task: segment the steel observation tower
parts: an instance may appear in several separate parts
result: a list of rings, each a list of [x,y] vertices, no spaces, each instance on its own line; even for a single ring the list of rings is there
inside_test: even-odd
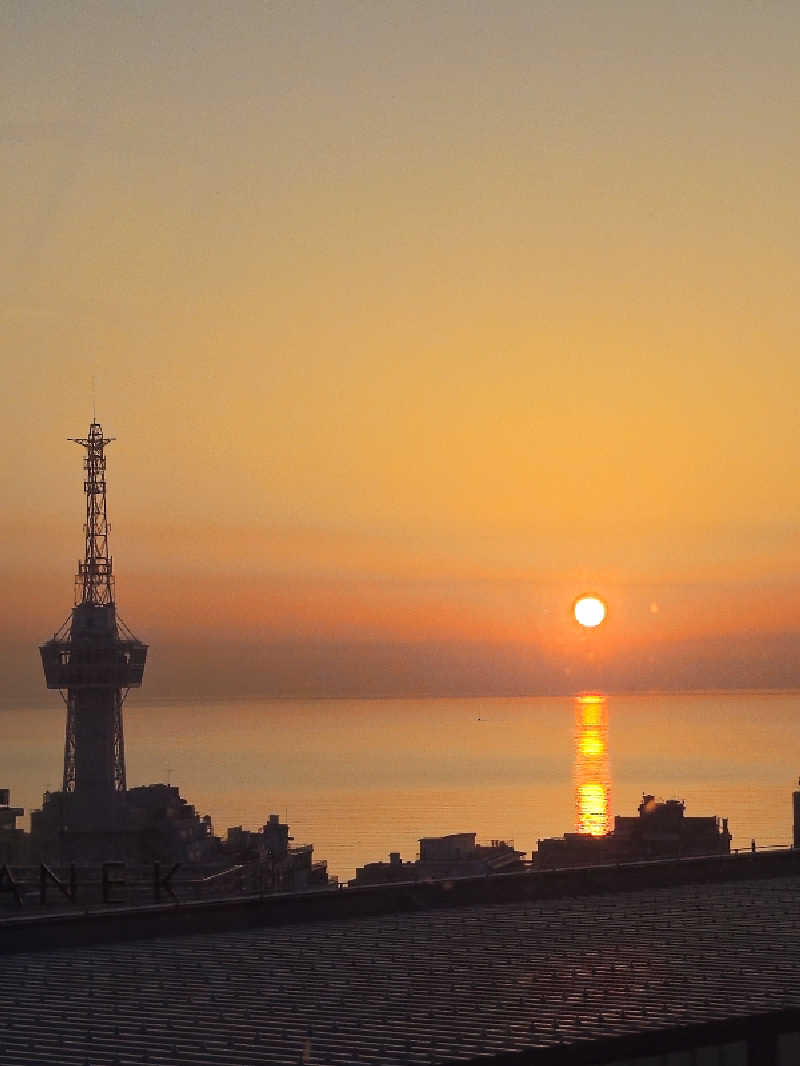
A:
[[[84,558],[79,564],[75,587],[75,605],[62,627],[39,648],[48,689],[60,689],[67,708],[63,782],[64,798],[74,795],[69,816],[70,828],[83,830],[99,827],[113,813],[115,795],[126,792],[122,707],[129,689],[141,686],[148,647],[130,632],[116,613],[111,557],[108,548],[109,525],[107,516],[105,447],[114,439],[104,437],[101,425],[94,419],[85,438],[70,438],[84,449],[86,510]]]

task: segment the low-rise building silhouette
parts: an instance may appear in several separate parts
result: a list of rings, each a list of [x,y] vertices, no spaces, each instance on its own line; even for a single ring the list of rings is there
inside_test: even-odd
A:
[[[350,881],[350,885],[371,885],[397,882],[472,876],[494,873],[504,873],[522,869],[525,853],[515,850],[512,842],[497,839],[485,844],[476,843],[476,832],[465,832],[436,837],[421,837],[419,857],[413,861],[403,861],[399,852],[391,852],[388,862],[380,861],[366,864],[356,869],[356,877]]]
[[[724,854],[729,853],[731,840],[727,818],[720,819],[715,816],[685,817],[685,802],[678,799],[659,801],[652,795],[644,795],[636,817],[616,815],[613,830],[607,834],[567,833],[561,838],[547,838],[539,841],[533,861],[538,868],[558,868],[652,859]]]

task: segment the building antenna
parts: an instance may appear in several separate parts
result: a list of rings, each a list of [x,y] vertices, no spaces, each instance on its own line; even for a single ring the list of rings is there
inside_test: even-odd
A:
[[[91,375],[91,388],[92,410],[92,419],[93,423],[96,422],[96,380],[94,374]]]

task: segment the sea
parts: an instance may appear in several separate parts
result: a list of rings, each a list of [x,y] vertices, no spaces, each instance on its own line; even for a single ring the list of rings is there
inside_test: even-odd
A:
[[[592,817],[595,831],[613,822],[613,814],[635,814],[644,794],[684,800],[687,815],[727,817],[734,849],[788,846],[792,838],[792,795],[800,774],[800,692],[610,694],[591,698],[603,714],[587,713],[586,697],[469,699],[155,700],[135,691],[125,704],[124,721],[128,785],[171,782],[201,814],[210,814],[217,834],[239,825],[256,830],[273,813],[288,821],[295,844],[314,843],[314,857],[327,860],[330,873],[345,881],[359,866],[400,852],[404,860],[417,857],[420,837],[475,831],[478,841],[505,840],[530,855],[541,838],[573,831],[581,824],[586,794],[601,796]],[[0,704],[0,787],[10,787],[12,803],[28,811],[41,805],[43,791],[61,787],[65,709],[56,693],[36,705]],[[599,786],[585,780],[593,765],[602,776]]]

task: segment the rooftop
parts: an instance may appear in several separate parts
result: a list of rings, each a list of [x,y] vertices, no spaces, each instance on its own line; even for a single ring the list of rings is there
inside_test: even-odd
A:
[[[737,1019],[781,1010],[800,1011],[800,875],[765,880],[675,887],[588,897],[525,901],[264,928],[6,955],[0,973],[2,1066],[40,1062],[103,1066],[114,1063],[229,1064],[438,1063],[501,1059],[531,1063],[579,1060],[561,1056],[592,1041],[613,1042],[666,1030],[724,1022],[733,1039]],[[606,1061],[594,1054],[583,1062]]]

